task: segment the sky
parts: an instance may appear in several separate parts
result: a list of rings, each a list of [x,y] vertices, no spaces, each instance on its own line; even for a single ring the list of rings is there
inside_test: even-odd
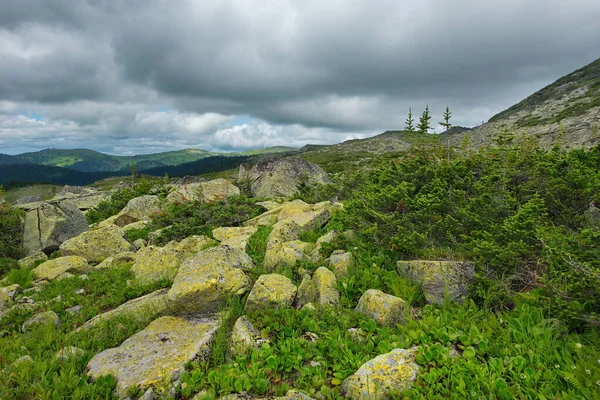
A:
[[[220,151],[234,151],[282,145],[300,147],[306,144],[329,144],[403,128],[409,106],[417,118],[428,104],[437,125],[446,106],[451,108],[453,125],[475,126],[560,77],[600,57],[600,1],[589,0],[301,0],[0,0],[0,153],[15,154],[47,148],[88,148],[112,154],[128,155],[192,148]]]

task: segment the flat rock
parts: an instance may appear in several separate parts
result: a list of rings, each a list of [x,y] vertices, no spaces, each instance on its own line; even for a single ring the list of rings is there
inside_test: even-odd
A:
[[[219,318],[215,316],[208,318],[188,318],[169,316],[159,318],[151,323],[142,331],[135,334],[123,342],[119,347],[106,350],[93,357],[88,364],[88,375],[94,379],[110,374],[117,379],[117,394],[124,398],[130,389],[137,389],[144,391],[150,387],[156,387],[163,390],[163,385],[177,378],[184,369],[186,363],[197,358],[205,358],[210,352],[210,344],[220,325]]]
[[[404,300],[400,298],[375,289],[368,289],[361,297],[356,308],[356,311],[367,315],[372,318],[381,325],[391,325],[404,323],[405,317],[405,310],[408,306]]]
[[[210,203],[221,200],[226,200],[228,197],[240,194],[240,190],[227,179],[219,179],[203,182],[179,185],[167,197],[167,201],[172,203],[175,202],[198,201]]]
[[[321,210],[304,212],[279,221],[273,225],[273,229],[269,236],[269,243],[290,241],[299,239],[301,234],[310,231],[318,229],[322,227],[328,222],[331,217],[331,212],[327,209],[323,209]]]
[[[380,355],[364,364],[352,375],[343,382],[341,388],[342,395],[347,398],[356,399],[364,399],[385,400],[396,397],[400,392],[411,387],[412,381],[413,383],[420,368],[414,359],[418,348],[414,347],[410,349],[395,349],[388,353]]]
[[[160,203],[158,196],[152,195],[144,195],[131,199],[128,203],[117,215],[113,223],[118,226],[123,227],[130,224],[141,221],[148,221],[161,212]]]
[[[201,252],[183,262],[168,293],[170,303],[170,309],[173,314],[193,314],[216,310],[230,295],[242,295],[250,289],[251,283],[250,278],[243,272],[254,267],[251,259],[244,251],[226,246],[216,246]]]
[[[125,239],[125,233],[122,228],[112,225],[107,225],[81,234],[78,236],[68,240],[61,244],[60,249],[61,253],[66,256],[73,255],[84,257],[91,263],[99,263],[103,261],[107,258],[123,252],[135,250],[132,244]]]
[[[250,226],[246,227],[223,227],[215,229],[212,232],[213,237],[222,243],[220,244],[243,250],[245,250],[248,241],[251,236],[257,231],[258,227],[254,226]]]
[[[289,307],[293,304],[296,294],[297,288],[288,277],[278,274],[266,274],[260,276],[255,283],[246,301],[245,310],[247,312],[264,309],[273,309]]]
[[[306,212],[313,211],[312,205],[305,202],[301,200],[297,199],[289,202],[284,203],[281,208],[281,210],[278,215],[278,221],[284,220]]]
[[[39,261],[47,261],[48,257],[45,253],[41,251],[37,251],[30,255],[17,261],[18,266],[22,268],[26,268]]]
[[[76,273],[81,274],[88,273],[92,269],[85,258],[78,256],[66,256],[50,260],[47,261],[41,264],[33,270],[34,275],[36,279],[40,279],[53,280],[66,273]]]

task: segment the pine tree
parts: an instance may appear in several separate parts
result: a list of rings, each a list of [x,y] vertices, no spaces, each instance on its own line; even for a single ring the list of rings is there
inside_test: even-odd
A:
[[[417,124],[417,128],[418,132],[424,134],[428,133],[429,129],[431,128],[430,123],[431,117],[428,105],[427,105],[422,115],[419,119],[419,124]]]
[[[415,132],[415,129],[413,125],[414,120],[411,108],[409,108],[408,116],[405,123],[406,123],[405,130],[406,132],[413,133]]]
[[[447,131],[453,126],[449,123],[449,121],[451,117],[451,113],[449,107],[447,106],[445,111],[443,115],[444,122],[440,122],[439,124],[446,129],[444,130]]]

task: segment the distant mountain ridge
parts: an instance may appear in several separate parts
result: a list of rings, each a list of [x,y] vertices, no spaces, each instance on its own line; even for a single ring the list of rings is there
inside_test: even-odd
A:
[[[30,152],[12,156],[0,154],[0,165],[31,164],[66,168],[83,172],[128,172],[131,163],[135,163],[138,171],[142,171],[164,167],[176,166],[197,161],[204,158],[215,156],[233,156],[256,155],[271,153],[278,153],[295,151],[295,148],[280,146],[253,150],[243,152],[223,153],[211,152],[199,149],[188,149],[150,154],[127,156],[115,156],[87,149],[47,149],[35,152]]]

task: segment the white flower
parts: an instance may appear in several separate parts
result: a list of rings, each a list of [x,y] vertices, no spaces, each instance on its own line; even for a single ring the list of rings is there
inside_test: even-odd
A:
[[[556,364],[555,367],[555,368],[559,369],[557,368],[560,368],[560,365]]]
[[[584,346],[580,343],[578,343],[575,345],[577,349],[580,349]]]
[[[591,373],[592,372],[588,369],[585,370],[586,374],[590,375]]]
[[[572,369],[576,369],[576,366],[574,365],[571,366]]]

